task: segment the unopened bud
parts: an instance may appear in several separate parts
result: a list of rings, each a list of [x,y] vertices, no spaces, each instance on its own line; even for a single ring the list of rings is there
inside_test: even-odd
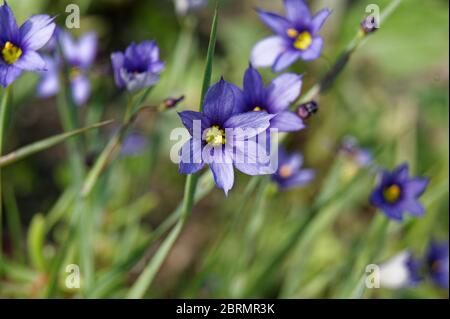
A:
[[[365,34],[369,34],[375,32],[378,28],[378,22],[375,16],[371,15],[364,18],[361,23],[361,28]]]
[[[319,108],[318,103],[315,101],[311,101],[309,102],[308,102],[299,106],[297,112],[298,116],[304,120],[308,119],[309,118],[313,115],[318,112]]]
[[[180,98],[168,98],[164,100],[163,104],[165,108],[170,109],[176,107],[179,103],[183,101],[185,97],[183,96],[178,97]]]

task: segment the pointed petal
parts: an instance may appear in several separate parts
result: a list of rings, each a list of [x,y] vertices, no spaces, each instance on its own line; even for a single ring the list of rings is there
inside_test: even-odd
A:
[[[422,205],[422,204],[414,200],[410,200],[406,205],[405,203],[405,210],[409,212],[412,215],[416,217],[419,217],[424,215],[425,213],[425,209]]]
[[[34,72],[39,71],[45,71],[46,69],[46,63],[44,60],[37,52],[33,51],[26,51],[20,58],[18,61],[14,63],[14,66],[23,70]]]
[[[287,49],[282,53],[280,54],[274,63],[272,68],[273,72],[277,73],[282,71],[290,66],[300,58],[302,54],[300,51],[292,49]]]
[[[75,103],[78,106],[85,104],[88,99],[90,95],[90,83],[88,78],[84,76],[79,76],[72,80],[71,85],[72,96]]]
[[[214,162],[210,164],[211,171],[212,170],[217,187],[224,190],[224,191],[227,196],[230,189],[231,189],[234,183],[234,173],[233,166],[232,164],[222,163],[214,163]]]
[[[201,140],[192,138],[185,143],[180,151],[179,173],[184,174],[193,174],[197,172],[203,168],[204,164],[201,157],[202,147]]]
[[[282,36],[286,36],[287,34],[287,30],[293,27],[292,23],[290,22],[285,18],[276,14],[257,9],[257,12],[260,18],[271,30],[277,34]]]
[[[280,181],[280,187],[284,189],[292,188],[297,187],[304,186],[310,183],[315,178],[315,174],[314,170],[309,169],[305,169],[295,174],[291,177],[287,179]]]
[[[273,174],[276,170],[276,167],[273,167],[270,156],[264,147],[258,143],[254,140],[247,140],[243,141],[237,141],[235,151],[236,149],[236,155],[234,159],[234,164],[237,169],[243,173],[252,176]]]
[[[240,140],[246,138],[250,138],[255,136],[268,129],[270,125],[270,120],[275,116],[264,112],[248,112],[243,114],[235,115],[225,122],[224,127],[226,130],[228,140],[229,129],[233,129],[231,133],[235,140]]]
[[[8,86],[12,83],[21,75],[22,71],[22,70],[18,68],[13,65],[7,65],[2,62],[0,62],[0,83],[3,87],[7,87]]]
[[[251,53],[251,62],[254,67],[267,67],[272,66],[280,55],[285,52],[289,45],[285,39],[281,37],[277,36],[273,36],[264,39],[257,43],[253,49]]]
[[[9,6],[5,1],[3,5],[0,6],[0,39],[2,42],[11,41],[15,42],[18,41],[19,35],[19,30],[14,15]]]
[[[259,72],[254,68],[250,65],[246,71],[244,77],[243,85],[244,91],[244,97],[247,108],[247,111],[251,111],[257,106],[263,107],[265,103],[265,96],[266,98],[264,83],[262,78]]]
[[[44,98],[52,96],[59,92],[59,81],[57,72],[54,72],[50,70],[43,72],[42,75],[40,82],[38,83],[37,90],[37,95],[40,97]]]
[[[279,113],[288,109],[291,103],[292,103],[300,96],[302,85],[302,76],[292,73],[286,73],[275,78],[271,83],[268,88],[268,105],[270,113]]]
[[[286,13],[289,20],[294,23],[297,24],[306,24],[310,22],[311,18],[311,13],[309,9],[308,4],[303,0],[284,0],[284,4],[286,9]]]
[[[413,198],[417,198],[421,196],[425,191],[429,183],[429,179],[427,178],[422,178],[416,177],[407,182],[405,191],[408,195],[409,197]]]
[[[213,125],[218,125],[222,126],[230,117],[241,112],[244,108],[243,95],[240,89],[236,87],[236,86],[221,79],[218,83],[212,86],[208,91],[205,97],[203,108],[204,113],[209,119]]]
[[[96,56],[98,40],[97,36],[95,32],[90,32],[83,35],[79,40],[77,45],[78,61],[81,67],[86,68],[90,67],[94,61]]]
[[[22,41],[22,46],[29,50],[38,50],[47,44],[53,35],[56,27],[54,19],[47,15],[32,15],[20,28],[20,34]]]
[[[124,80],[122,79],[121,74],[121,69],[123,68],[124,62],[124,57],[123,53],[119,52],[116,52],[111,54],[111,58],[114,75],[115,80],[116,84],[119,88],[124,88],[125,86]]]
[[[328,18],[331,14],[331,10],[327,9],[322,9],[313,17],[312,22],[312,33],[315,34],[320,30]]]
[[[269,127],[278,129],[279,132],[292,132],[301,130],[305,128],[306,127],[302,120],[299,116],[292,112],[288,111],[284,111],[285,112],[278,113],[271,121],[271,125]]]
[[[320,57],[322,51],[323,45],[323,39],[320,37],[315,37],[312,42],[311,46],[306,50],[300,53],[301,60],[308,61],[314,60]]]
[[[201,139],[203,131],[211,126],[211,124],[207,117],[202,113],[193,111],[183,111],[178,113],[184,126],[185,126],[188,130],[192,137],[194,133],[194,125],[197,123],[194,121],[198,121],[199,127],[199,132],[200,136],[195,138],[197,138]]]

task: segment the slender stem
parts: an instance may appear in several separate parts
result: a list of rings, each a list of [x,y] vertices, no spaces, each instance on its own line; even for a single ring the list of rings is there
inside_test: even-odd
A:
[[[7,122],[7,117],[10,112],[11,102],[10,104],[11,94],[11,85],[4,91],[0,106],[0,157],[4,149],[3,148],[4,138],[6,130],[7,125],[6,120]],[[3,208],[2,177],[2,172],[0,166],[0,276],[3,272],[3,233],[2,231],[3,227],[2,222],[3,212]]]

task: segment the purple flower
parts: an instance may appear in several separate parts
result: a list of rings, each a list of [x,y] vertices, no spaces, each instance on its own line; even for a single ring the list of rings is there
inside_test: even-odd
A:
[[[403,164],[392,172],[384,171],[381,176],[381,181],[372,194],[370,200],[372,204],[382,210],[389,218],[400,221],[403,220],[403,215],[405,211],[409,212],[412,216],[422,216],[425,211],[423,207],[418,200],[419,198],[424,192],[429,182],[428,178],[422,178],[418,177],[410,178],[408,166],[407,164]]]
[[[419,283],[423,280],[423,276],[421,275],[422,261],[418,259],[414,258],[413,254],[409,251],[404,251],[380,265],[380,283],[383,288],[396,289],[404,288],[417,285]]]
[[[95,59],[97,48],[97,35],[92,32],[84,34],[77,42],[66,31],[59,31],[57,38],[61,45],[62,54],[62,58],[56,54],[52,56],[46,56],[45,59],[47,63],[47,72],[41,73],[41,80],[37,88],[38,95],[41,97],[47,97],[52,96],[59,92],[60,87],[59,80],[59,73],[63,63],[66,64],[69,70],[69,78],[72,97],[76,105],[83,105],[88,99],[90,95],[90,83],[87,74]]]
[[[315,177],[315,173],[314,170],[308,169],[302,169],[303,162],[303,158],[301,154],[297,153],[289,155],[281,148],[279,151],[278,163],[279,163],[277,172],[272,176],[272,180],[278,184],[281,189],[288,189],[306,185],[310,183]]]
[[[367,149],[360,147],[356,138],[352,136],[347,136],[342,140],[341,151],[351,159],[355,161],[358,165],[362,167],[366,167],[373,162],[373,155],[371,151]]]
[[[126,50],[125,53],[119,52],[114,52],[111,56],[116,85],[120,88],[125,88],[129,91],[134,91],[153,86],[159,81],[159,75],[164,68],[165,64],[159,60],[159,49],[155,41],[145,41],[139,44],[132,43]]]
[[[0,83],[3,87],[7,87],[19,77],[23,71],[28,71],[35,72],[45,70],[45,61],[36,51],[40,49],[50,40],[55,28],[54,19],[47,15],[32,15],[19,29],[12,11],[5,0],[4,3],[0,8]]]
[[[306,61],[317,59],[321,53],[323,45],[323,39],[317,34],[331,13],[330,9],[324,9],[312,16],[308,6],[304,0],[284,0],[287,17],[283,17],[276,14],[258,10],[258,13],[261,19],[276,35],[264,39],[256,44],[251,54],[251,61],[255,67],[267,67],[271,66],[274,72],[279,72],[288,67],[299,59]]]
[[[222,79],[208,90],[203,105],[203,112],[185,111],[179,113],[181,120],[190,133],[192,138],[182,147],[179,168],[181,174],[194,174],[203,168],[207,163],[212,171],[217,186],[228,194],[234,183],[234,167],[247,175],[258,175],[267,174],[267,167],[263,167],[257,160],[260,149],[256,142],[252,139],[268,129],[270,125],[270,120],[275,116],[264,112],[244,112],[244,98],[240,89]]]
[[[276,78],[266,87],[259,72],[250,65],[246,71],[244,77],[243,86],[243,90],[245,106],[244,111],[263,111],[275,115],[271,122],[271,128],[276,128],[280,132],[288,132],[297,131],[305,128],[303,121],[293,112],[289,111],[289,105],[298,98],[301,92],[302,82],[302,76],[291,73],[283,74]]]
[[[448,241],[446,242],[438,243],[434,242],[429,246],[426,257],[426,262],[428,267],[428,271],[434,283],[443,288],[448,289],[449,287],[449,245]]]

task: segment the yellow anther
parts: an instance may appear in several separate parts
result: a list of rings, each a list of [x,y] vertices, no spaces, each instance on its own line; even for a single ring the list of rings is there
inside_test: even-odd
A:
[[[287,31],[287,35],[292,38],[296,38],[298,35],[299,34],[297,30],[292,28],[289,28]]]
[[[205,141],[209,144],[216,146],[222,145],[226,143],[225,133],[224,130],[220,129],[220,127],[216,125],[213,126],[207,130],[206,135]]]
[[[280,167],[279,171],[279,175],[283,178],[288,178],[292,176],[293,172],[292,168],[288,165],[284,165]]]
[[[253,110],[253,111],[257,112],[262,111],[262,108],[258,106],[255,106]]]
[[[390,203],[395,203],[399,198],[401,194],[401,188],[397,185],[394,184],[384,189],[383,194],[385,200]]]
[[[306,31],[304,31],[298,35],[294,43],[294,47],[300,50],[305,50],[309,48],[311,46],[312,42],[312,37],[310,33]]]
[[[12,42],[7,41],[4,46],[4,47],[1,52],[2,52],[2,56],[4,61],[8,64],[14,64],[22,55],[22,49],[18,47],[11,43]]]

